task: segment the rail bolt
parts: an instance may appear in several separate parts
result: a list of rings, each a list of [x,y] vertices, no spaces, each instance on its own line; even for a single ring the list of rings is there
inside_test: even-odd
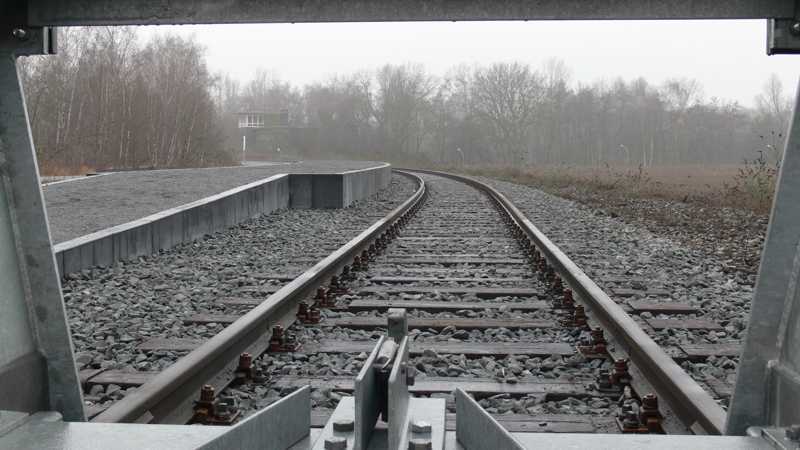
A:
[[[296,349],[298,345],[295,338],[293,334],[287,334],[284,339],[284,348],[290,350],[292,350]]]
[[[259,368],[257,368],[253,377],[253,383],[258,384],[264,384],[267,382],[267,378],[264,373],[263,369]]]
[[[204,385],[201,389],[200,396],[200,400],[203,401],[212,401],[216,398],[215,395],[215,391],[213,387],[209,385]]]
[[[279,325],[273,326],[273,333],[270,339],[269,344],[268,351],[273,352],[277,352],[284,351],[285,341],[285,337],[283,327]]]
[[[228,408],[228,404],[226,403],[219,403],[217,409],[215,413],[215,418],[219,420],[228,420],[231,418],[231,414]]]
[[[556,276],[553,283],[553,290],[556,295],[562,295],[563,293],[563,289],[564,289],[562,280],[560,276]]]
[[[256,367],[253,363],[253,357],[248,353],[242,353],[239,358],[238,365],[235,371],[239,382],[245,382],[246,379],[252,379],[255,374]]]
[[[563,305],[564,309],[570,310],[574,310],[575,308],[574,300],[571,289],[565,288],[564,290],[563,301]]]
[[[304,321],[307,319],[309,312],[309,305],[307,301],[304,300],[299,303],[298,311],[296,315],[302,320],[300,321]]]
[[[639,428],[640,425],[638,419],[637,413],[630,410],[626,412],[624,421],[623,422],[623,427],[630,429],[634,429]]]
[[[596,345],[601,343],[605,344],[606,342],[604,336],[604,332],[602,328],[600,327],[595,327],[592,331],[592,341],[593,345]]]
[[[585,326],[587,321],[587,317],[585,313],[584,305],[576,305],[574,315],[574,323],[579,326]]]
[[[244,353],[240,355],[237,369],[240,370],[249,370],[252,364],[252,356],[248,353]]]
[[[646,394],[642,399],[642,406],[639,407],[638,412],[638,421],[646,428],[648,433],[658,433],[663,432],[660,422],[663,417],[658,410],[658,404],[657,397],[652,394]]]
[[[369,252],[367,249],[363,249],[361,255],[362,266],[363,265],[364,265],[371,260]]]
[[[604,390],[608,390],[612,389],[613,385],[610,375],[609,370],[601,369],[597,378],[596,382],[598,388]]]
[[[328,296],[327,296],[325,288],[321,286],[317,288],[316,296],[315,294],[314,300],[317,304],[322,305],[327,305],[328,301]]]
[[[200,395],[200,399],[195,401],[194,409],[195,411],[194,417],[192,421],[196,423],[207,423],[209,419],[213,418],[219,403],[219,399],[215,396],[215,392],[213,387],[209,385],[206,385],[201,388]]]
[[[622,358],[618,358],[614,364],[614,371],[611,376],[611,380],[613,385],[625,386],[630,384],[631,377],[628,370],[628,366],[626,360]]]
[[[654,394],[646,394],[642,399],[642,407],[646,409],[658,409],[658,401]]]
[[[355,256],[354,259],[352,266],[352,270],[354,271],[358,271],[362,270],[361,258],[359,256]]]
[[[604,333],[603,329],[599,327],[595,327],[592,331],[592,341],[591,343],[594,349],[598,353],[607,353],[606,347],[607,343],[604,337]]]
[[[368,254],[372,255],[376,253],[377,253],[377,248],[375,244],[373,243],[369,245]]]

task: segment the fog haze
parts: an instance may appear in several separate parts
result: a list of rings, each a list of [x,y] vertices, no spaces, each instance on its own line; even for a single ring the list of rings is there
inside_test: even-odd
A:
[[[257,67],[273,70],[283,79],[298,87],[324,80],[328,74],[376,68],[385,64],[422,63],[431,74],[441,76],[456,64],[489,63],[505,61],[527,62],[537,69],[547,59],[554,56],[563,59],[573,74],[573,83],[589,84],[599,78],[622,77],[627,80],[643,77],[655,85],[671,77],[695,78],[703,86],[706,100],[712,97],[735,100],[749,107],[769,75],[775,73],[783,83],[787,94],[794,93],[800,73],[800,57],[787,55],[766,56],[766,20],[741,21],[579,21],[371,23],[219,25],[143,27],[140,31],[145,38],[155,32],[176,32],[182,35],[195,34],[199,42],[207,47],[209,68],[213,71],[229,72],[232,77],[245,82],[251,79]]]

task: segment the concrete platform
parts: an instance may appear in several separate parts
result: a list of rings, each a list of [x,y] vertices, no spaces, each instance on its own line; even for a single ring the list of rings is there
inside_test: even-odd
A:
[[[194,240],[284,207],[307,208],[342,208],[371,195],[388,185],[391,179],[391,166],[385,163],[353,161],[321,161],[297,164],[210,169],[192,169],[118,173],[52,184],[43,187],[59,272],[63,275],[98,265],[110,265],[117,261],[131,259]]]

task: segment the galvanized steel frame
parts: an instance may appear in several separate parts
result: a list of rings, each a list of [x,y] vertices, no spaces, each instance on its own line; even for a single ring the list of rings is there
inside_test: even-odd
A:
[[[800,423],[800,316],[800,292],[797,285],[800,278],[800,188],[800,85],[797,91],[791,126],[786,143],[752,302],[745,341],[726,425],[726,434],[743,435],[749,426],[760,425],[785,426]]]
[[[191,418],[186,416],[186,411],[190,411],[193,400],[203,385],[210,384],[218,389],[226,385],[232,377],[240,355],[246,352],[256,356],[262,354],[268,346],[273,326],[279,324],[287,326],[296,319],[295,314],[300,302],[315,292],[318,287],[324,284],[340,269],[358,255],[395,221],[408,212],[427,193],[423,179],[410,174],[403,174],[419,182],[419,187],[409,199],[338,250],[282,288],[250,312],[185,356],[154,378],[96,417],[92,422],[115,422],[180,423]]]
[[[508,1],[498,0],[459,0],[437,1],[391,0],[341,0],[318,2],[300,2],[285,0],[256,2],[248,1],[199,2],[187,0],[172,0],[164,2],[154,2],[147,0],[28,0],[28,17],[30,26],[63,26],[86,25],[241,23],[386,21],[526,20],[643,19],[711,19],[794,18],[795,5],[793,0],[730,0],[723,2],[711,0],[638,1],[630,0],[587,1],[573,0]]]
[[[28,324],[0,322],[0,326],[7,327],[32,337],[36,350],[28,354],[31,358],[43,360],[46,364],[35,362],[25,365],[35,371],[23,375],[34,381],[45,380],[45,386],[11,383],[0,383],[0,406],[9,407],[3,402],[13,397],[26,396],[43,401],[47,409],[59,411],[67,421],[84,421],[83,401],[79,385],[65,309],[39,179],[39,172],[30,131],[23,90],[14,54],[0,54],[0,169],[5,197],[0,205],[4,209],[0,229],[11,235],[14,243],[3,249],[5,261],[10,262],[12,255],[16,256],[16,267],[6,267],[0,274],[0,283],[9,295],[11,285],[22,289],[11,294],[7,308],[28,310]],[[32,392],[18,392],[24,386],[29,387]],[[10,368],[3,363],[0,371]],[[32,405],[27,408],[38,408],[42,405]],[[6,381],[0,373],[0,382]],[[17,335],[17,339],[23,339],[23,335]]]
[[[598,319],[603,328],[618,342],[660,397],[675,413],[678,419],[688,428],[696,422],[709,434],[723,434],[726,412],[673,360],[602,290],[504,196],[491,186],[469,178],[447,173],[417,169],[413,171],[442,176],[470,184],[496,199],[532,241],[551,265],[558,270],[564,280],[578,297],[585,303]]]

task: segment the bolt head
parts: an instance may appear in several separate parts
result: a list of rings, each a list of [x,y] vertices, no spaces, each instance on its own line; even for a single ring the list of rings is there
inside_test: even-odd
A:
[[[430,440],[414,439],[409,441],[408,450],[432,450],[432,444]]]
[[[431,423],[424,421],[417,421],[412,424],[412,432],[415,433],[431,433],[432,429],[432,427]]]
[[[654,394],[648,394],[643,397],[642,398],[642,405],[648,408],[657,408],[658,406],[658,401]]]
[[[201,390],[201,399],[213,399],[215,396],[215,392],[213,387],[209,385],[205,385]]]
[[[342,437],[330,437],[325,440],[324,445],[325,450],[343,450],[347,449],[347,439]]]
[[[790,25],[790,31],[793,33],[800,33],[800,22],[795,22]]]
[[[333,427],[334,431],[345,432],[354,431],[354,420],[338,420],[333,422]]]
[[[786,438],[790,440],[800,440],[800,424],[795,424],[786,429]]]
[[[22,39],[26,37],[28,33],[25,29],[21,28],[15,28],[12,33],[16,37]]]

